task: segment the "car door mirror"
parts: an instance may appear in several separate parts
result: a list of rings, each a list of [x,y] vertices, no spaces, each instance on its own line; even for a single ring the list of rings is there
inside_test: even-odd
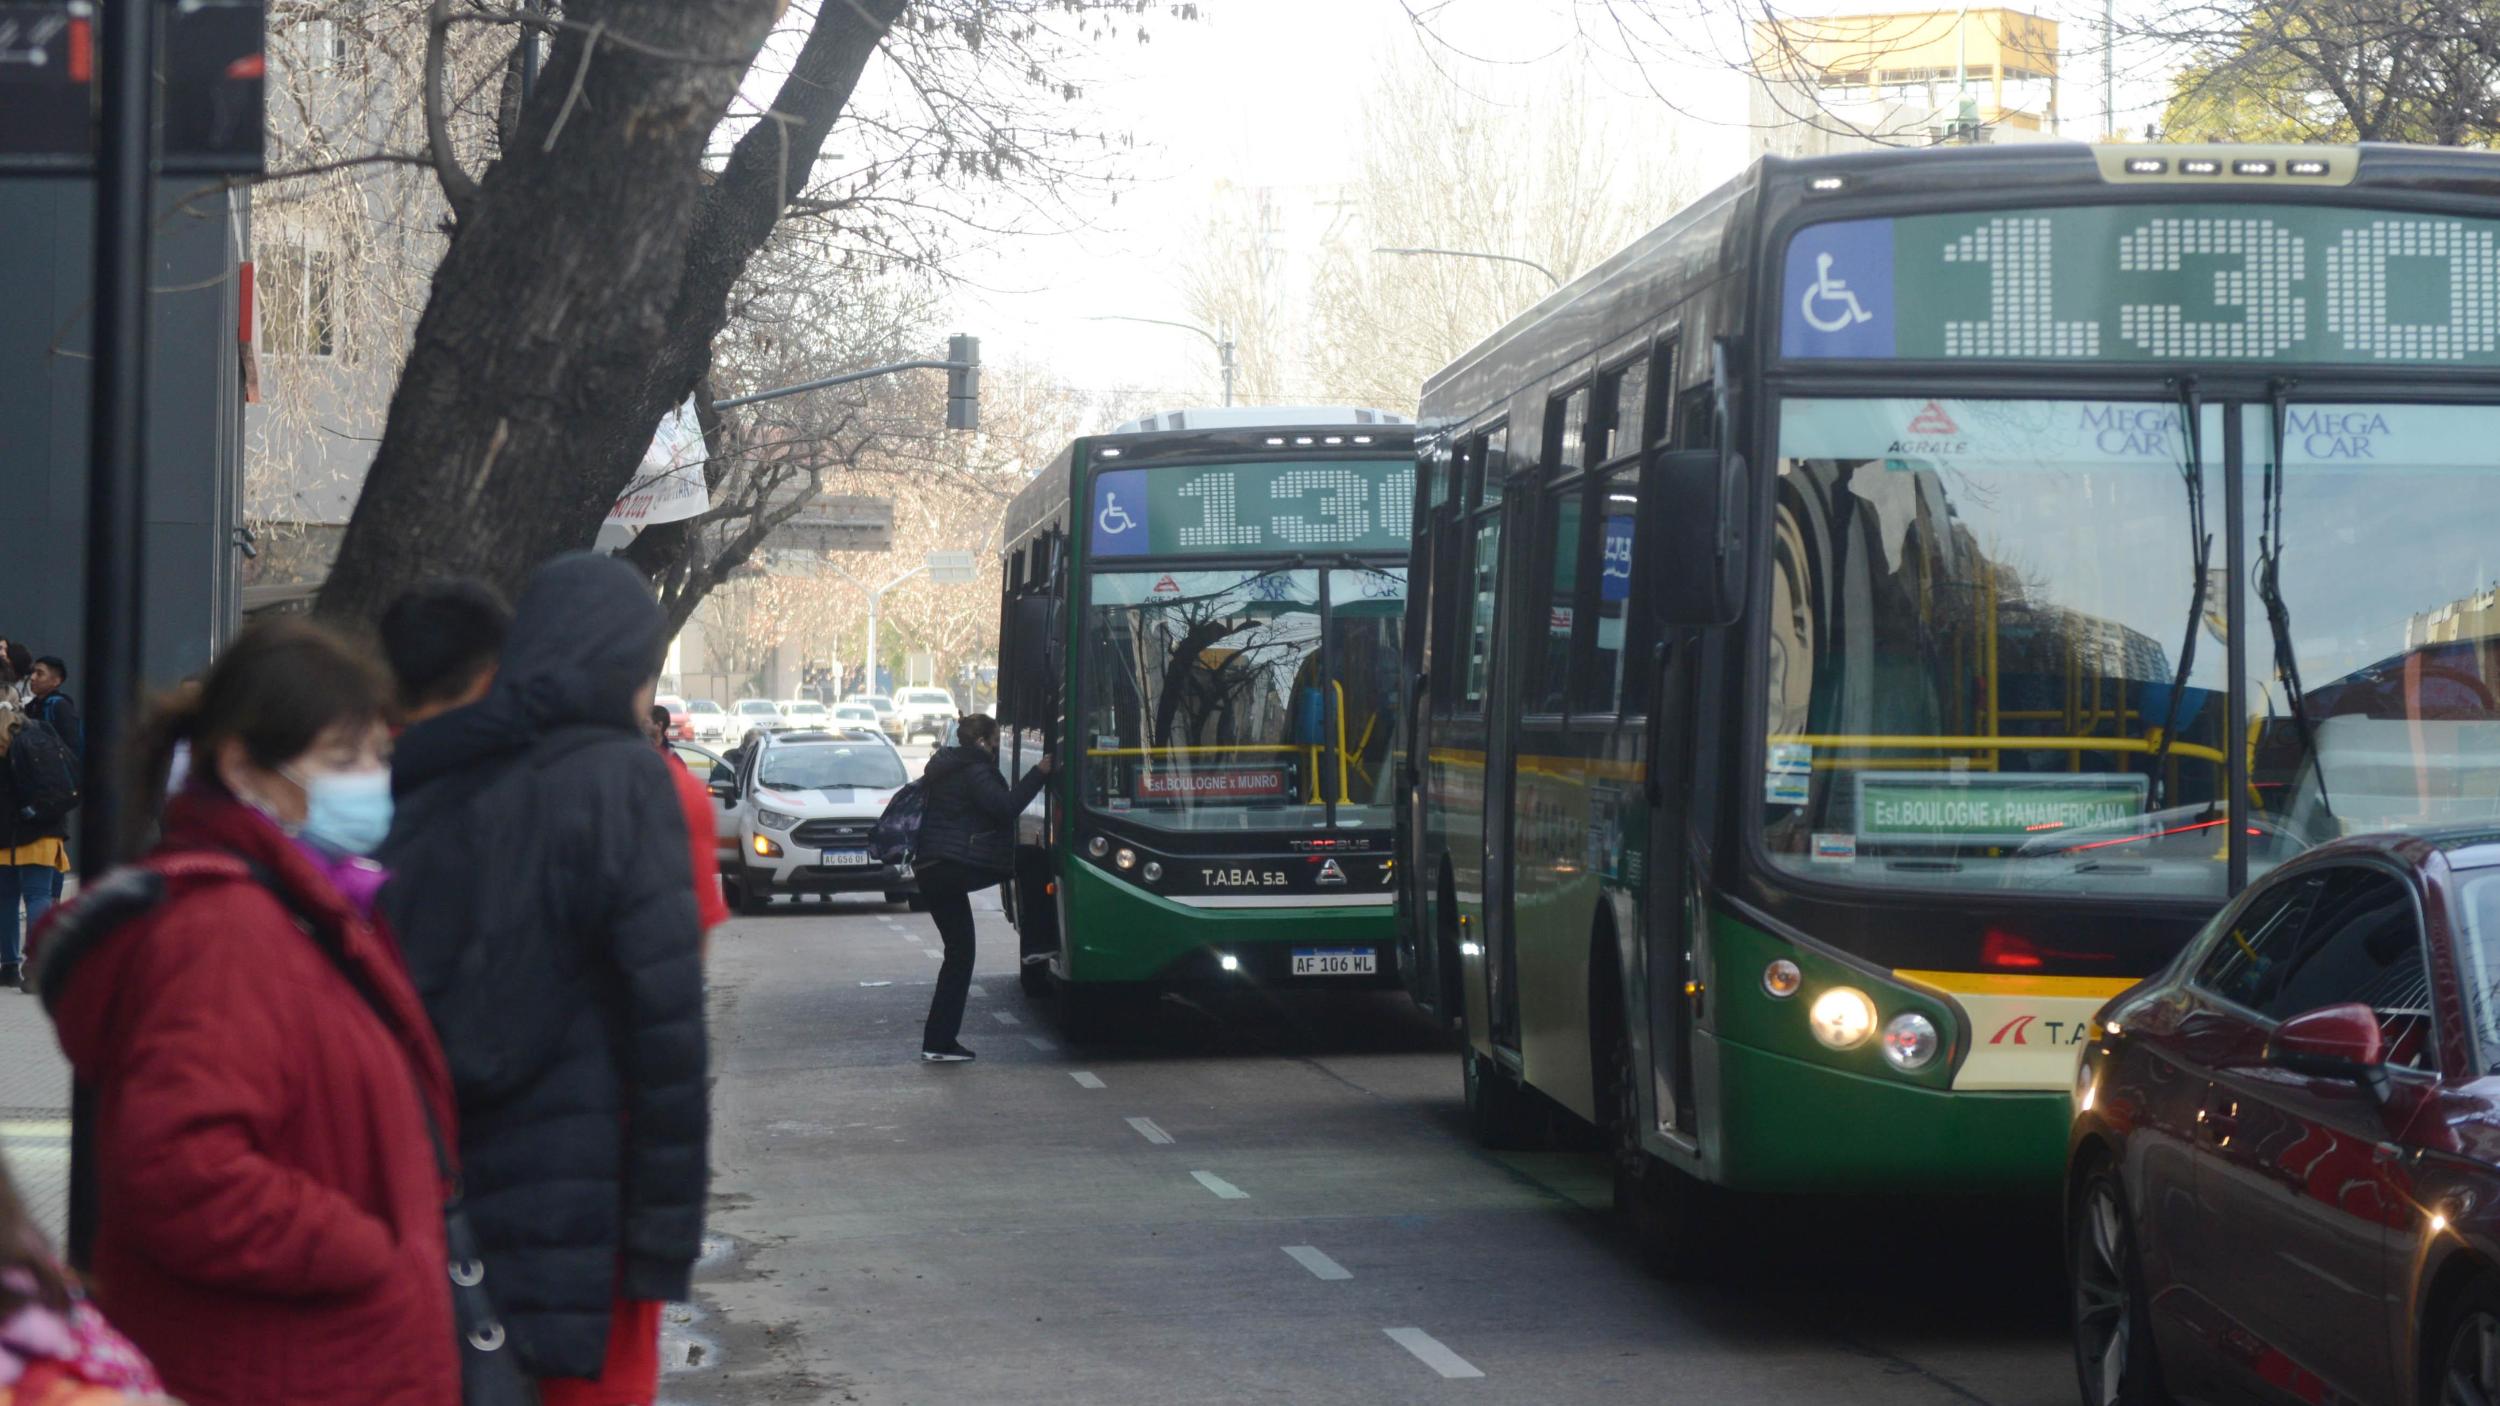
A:
[[[725,766],[715,766],[708,779],[708,788],[713,796],[723,801],[732,801],[736,798],[737,783],[734,771]]]
[[[2315,1077],[2370,1083],[2385,1069],[2385,1048],[2379,1019],[2369,1005],[2346,1003],[2313,1010],[2283,1021],[2266,1044],[2265,1057],[2267,1064]]]

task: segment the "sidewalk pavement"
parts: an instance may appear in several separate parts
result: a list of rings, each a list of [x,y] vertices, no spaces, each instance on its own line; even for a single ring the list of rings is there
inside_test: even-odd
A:
[[[39,999],[0,987],[0,1154],[27,1210],[57,1249],[65,1242],[68,1192],[70,1073]]]

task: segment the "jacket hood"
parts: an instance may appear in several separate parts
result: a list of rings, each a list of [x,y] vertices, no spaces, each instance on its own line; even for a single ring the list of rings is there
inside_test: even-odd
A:
[[[396,789],[404,792],[432,777],[487,756],[518,750],[550,731],[579,724],[634,732],[641,726],[631,707],[636,689],[657,674],[665,649],[665,621],[645,578],[617,558],[584,552],[557,558],[535,571],[522,592],[492,687],[482,700],[409,729],[400,739],[394,765]]]
[[[996,766],[996,758],[984,749],[966,743],[936,751],[925,766],[923,776],[925,781],[933,783],[958,771],[968,768]]]

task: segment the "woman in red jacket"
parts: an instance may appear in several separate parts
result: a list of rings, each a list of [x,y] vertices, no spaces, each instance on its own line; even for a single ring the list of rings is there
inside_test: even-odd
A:
[[[90,1272],[98,1305],[156,1363],[169,1393],[192,1406],[453,1406],[460,1393],[442,1214],[446,1195],[426,1117],[452,1135],[448,1078],[429,1023],[390,944],[368,917],[380,871],[362,858],[388,827],[386,683],[356,650],[307,622],[255,626],[229,648],[188,703],[173,705],[150,751],[152,777],[178,739],[190,744],[190,781],[166,806],[160,843],[144,862],[97,885],[43,930],[37,979],[66,1055],[92,1095],[95,1222]]]

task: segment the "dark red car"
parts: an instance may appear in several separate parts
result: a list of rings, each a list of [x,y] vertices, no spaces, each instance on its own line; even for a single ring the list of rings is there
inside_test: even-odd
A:
[[[2092,1406],[2171,1400],[2478,1406],[2500,1402],[2500,1053],[2500,831],[2487,828],[2339,840],[2274,869],[2227,907],[2169,967],[2105,1006],[2079,1068],[2068,1180],[2068,1266],[2072,1320],[2083,1395]]]

